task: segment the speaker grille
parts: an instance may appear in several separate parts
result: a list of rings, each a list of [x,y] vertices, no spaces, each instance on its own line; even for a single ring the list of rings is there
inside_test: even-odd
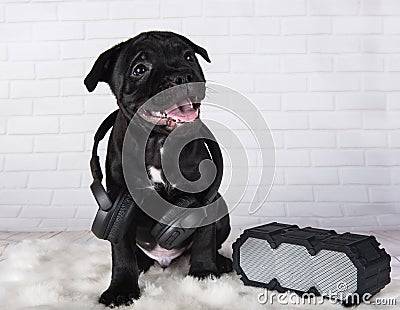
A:
[[[242,244],[240,251],[240,265],[249,280],[264,283],[268,283],[275,278],[281,286],[295,290],[306,292],[312,287],[316,288],[320,294],[330,296],[334,295],[339,299],[343,299],[357,291],[357,269],[345,253],[328,250],[322,250],[313,256],[309,254],[306,248],[300,245],[285,243],[280,244],[276,249],[272,249],[267,241],[250,237]]]

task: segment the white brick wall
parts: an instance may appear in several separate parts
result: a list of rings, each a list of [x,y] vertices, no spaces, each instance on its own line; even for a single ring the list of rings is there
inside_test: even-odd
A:
[[[93,1],[18,1],[9,0],[0,2],[0,230],[55,230],[88,229],[97,207],[88,189],[90,178],[88,163],[93,134],[101,119],[116,107],[114,99],[105,85],[100,85],[93,94],[87,94],[82,80],[98,55],[107,48],[142,31],[154,29],[167,29],[184,34],[207,49],[212,60],[210,65],[201,60],[208,80],[225,84],[245,93],[262,112],[272,131],[277,150],[275,183],[266,204],[252,216],[247,213],[251,196],[247,194],[242,203],[233,212],[232,221],[234,225],[246,226],[273,220],[343,230],[400,229],[400,2],[396,0],[210,0],[188,1],[177,0]],[[249,151],[250,174],[256,173],[259,157],[254,149]],[[251,179],[250,189],[255,190],[256,183]]]

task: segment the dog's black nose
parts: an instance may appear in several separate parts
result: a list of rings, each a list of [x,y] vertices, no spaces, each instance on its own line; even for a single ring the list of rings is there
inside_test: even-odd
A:
[[[189,83],[193,81],[192,75],[189,74],[185,76],[181,75],[176,76],[174,79],[175,84],[178,85],[186,83]]]

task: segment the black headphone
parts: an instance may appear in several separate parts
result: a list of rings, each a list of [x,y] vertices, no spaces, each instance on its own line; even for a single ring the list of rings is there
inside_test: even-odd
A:
[[[181,208],[170,208],[157,224],[152,228],[151,233],[155,238],[160,246],[166,249],[171,249],[178,246],[191,235],[207,216],[206,212],[202,206],[210,204],[216,198],[218,190],[222,180],[223,168],[223,162],[221,150],[214,136],[206,126],[202,124],[201,129],[203,133],[204,140],[210,152],[213,161],[217,169],[215,178],[213,182],[205,192],[200,203],[194,196],[184,196],[177,199],[173,204]],[[113,126],[119,110],[115,110],[102,123],[99,127],[94,137],[94,142],[90,164],[93,181],[90,187],[94,197],[99,207],[98,211],[93,222],[91,230],[98,238],[108,240],[114,243],[118,243],[122,238],[132,220],[136,203],[126,188],[121,189],[114,202],[110,198],[107,192],[101,183],[103,176],[97,152],[99,142],[103,139],[106,134]]]

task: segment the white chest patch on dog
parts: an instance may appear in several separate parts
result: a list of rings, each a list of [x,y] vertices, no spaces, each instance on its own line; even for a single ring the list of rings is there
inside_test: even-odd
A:
[[[155,260],[159,263],[161,267],[165,268],[169,266],[172,260],[176,258],[182,254],[188,247],[187,247],[180,249],[174,249],[168,250],[163,248],[157,244],[155,248],[152,250],[147,250],[143,248],[138,244],[137,245],[146,255]]]
[[[153,166],[149,166],[148,169],[149,174],[152,182],[155,183],[161,183],[165,185],[164,180],[162,178],[161,169],[158,169]]]

